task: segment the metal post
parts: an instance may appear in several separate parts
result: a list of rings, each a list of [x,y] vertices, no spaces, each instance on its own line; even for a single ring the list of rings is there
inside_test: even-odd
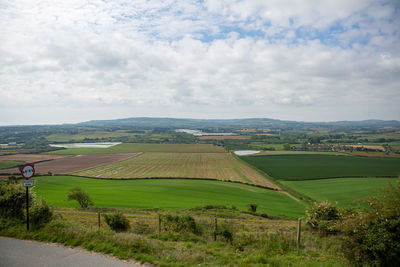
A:
[[[26,213],[27,221],[26,219],[27,227],[27,231],[29,231],[29,187],[26,187]]]
[[[298,218],[297,231],[297,243],[298,247],[300,247],[301,233],[301,218]]]

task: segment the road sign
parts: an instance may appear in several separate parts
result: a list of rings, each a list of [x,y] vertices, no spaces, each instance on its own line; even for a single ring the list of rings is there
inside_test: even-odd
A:
[[[26,187],[33,187],[34,183],[34,180],[24,180],[23,182],[23,186]]]
[[[35,173],[35,169],[34,169],[33,165],[29,164],[25,164],[21,169],[21,173],[22,175],[25,179],[29,179],[33,177]]]

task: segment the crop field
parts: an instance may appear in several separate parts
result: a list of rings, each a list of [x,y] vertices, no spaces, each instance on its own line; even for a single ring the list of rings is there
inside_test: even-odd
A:
[[[141,153],[126,153],[122,154],[111,154],[89,155],[80,155],[74,156],[64,157],[60,159],[42,162],[35,164],[36,173],[41,174],[46,174],[50,172],[54,174],[66,174],[78,171],[108,163],[119,161],[133,157]],[[3,173],[18,173],[19,171],[17,167],[12,169],[7,169],[0,171]]]
[[[204,178],[222,180],[228,180],[254,184],[274,188],[278,188],[256,171],[240,162],[228,153],[154,153],[148,152],[136,157],[121,161],[74,173],[75,174],[81,176],[107,178],[151,178],[155,177],[168,178]]]
[[[274,156],[252,156],[242,157],[240,158],[265,172],[276,179],[289,180],[302,180],[324,178],[355,177],[366,176],[364,177],[398,176],[400,173],[400,158],[359,157],[353,156],[314,155],[278,155]]]
[[[18,161],[29,162],[29,163],[42,161],[49,160],[58,159],[66,157],[65,155],[52,155],[34,154],[15,154],[11,155],[4,155],[0,156],[0,161],[7,160],[13,160]]]
[[[184,209],[207,205],[218,205],[235,206],[239,209],[244,210],[248,210],[248,205],[253,203],[258,205],[258,211],[273,215],[283,215],[294,218],[304,214],[304,206],[281,192],[247,185],[216,181],[164,179],[120,180],[106,180],[67,176],[44,176],[35,178],[35,183],[34,190],[38,196],[41,196],[52,205],[62,207],[78,207],[77,201],[66,201],[66,194],[70,188],[78,186],[80,187],[91,196],[96,206],[101,207],[126,208],[139,208]]]
[[[18,165],[20,165],[26,163],[22,161],[8,160],[0,160],[0,169],[4,169],[11,168]]]
[[[53,151],[45,154],[70,154],[74,155],[83,154],[100,154],[123,153],[150,152],[162,152],[185,153],[222,153],[226,152],[223,147],[215,146],[211,144],[162,144],[140,143],[123,143],[118,145],[107,148],[73,148],[61,150]]]
[[[354,200],[365,198],[369,196],[375,195],[381,191],[381,188],[386,186],[390,183],[394,184],[400,180],[397,178],[370,178],[341,178],[317,180],[301,181],[283,181],[283,183],[299,192],[307,195],[319,201],[328,200],[332,202],[337,202],[340,207],[346,207],[352,205]]]

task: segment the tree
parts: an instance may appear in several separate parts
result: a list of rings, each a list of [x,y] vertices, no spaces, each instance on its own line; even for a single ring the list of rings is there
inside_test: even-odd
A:
[[[93,205],[93,202],[88,194],[84,192],[81,188],[77,187],[73,187],[75,188],[71,188],[67,195],[67,199],[68,201],[73,200],[79,201],[78,202],[82,208],[87,208],[92,205]]]

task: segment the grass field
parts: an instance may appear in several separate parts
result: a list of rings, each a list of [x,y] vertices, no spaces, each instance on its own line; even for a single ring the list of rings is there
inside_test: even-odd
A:
[[[167,153],[150,152],[122,161],[104,165],[75,173],[75,174],[81,176],[109,178],[149,178],[153,177],[194,178],[207,178],[221,180],[228,180],[261,185],[270,187],[274,187],[271,183],[256,171],[240,162],[228,153]]]
[[[277,179],[290,180],[303,180],[320,178],[339,177],[345,177],[372,176],[376,177],[385,176],[398,176],[400,173],[400,158],[387,158],[369,157],[318,155],[278,155],[274,156],[254,156],[240,157],[245,161],[253,165]]]
[[[107,148],[73,148],[48,152],[46,154],[71,154],[75,155],[80,154],[97,154],[120,153],[150,152],[162,152],[185,153],[221,153],[225,152],[224,148],[210,144],[161,144],[139,143],[123,143],[118,145]]]
[[[1,160],[0,163],[0,169],[6,169],[14,167],[18,165],[21,165],[26,163],[22,161],[8,160]]]
[[[101,207],[128,208],[142,208],[181,209],[192,208],[197,206],[212,205],[220,205],[235,206],[242,210],[247,210],[250,203],[254,203],[258,205],[258,211],[273,215],[283,215],[294,218],[304,214],[304,207],[299,203],[280,192],[251,186],[233,183],[214,181],[182,180],[176,179],[126,180],[105,180],[93,179],[69,176],[42,176],[35,179],[35,185],[34,190],[38,196],[44,197],[46,201],[55,206],[66,207],[79,207],[75,201],[66,201],[66,195],[69,189],[76,186],[80,187],[91,196],[96,206]]]
[[[380,192],[382,187],[386,186],[390,183],[394,183],[400,180],[397,178],[337,178],[333,179],[328,179],[304,181],[283,181],[282,183],[290,187],[319,201],[328,200],[333,202],[337,201],[340,207],[344,207],[352,205],[354,200],[365,198],[369,196],[375,195]]]

